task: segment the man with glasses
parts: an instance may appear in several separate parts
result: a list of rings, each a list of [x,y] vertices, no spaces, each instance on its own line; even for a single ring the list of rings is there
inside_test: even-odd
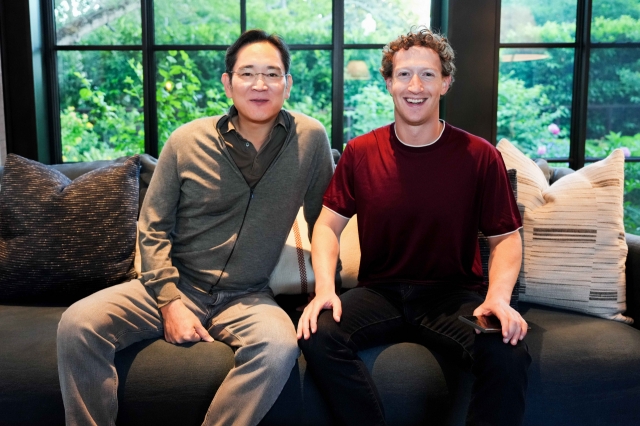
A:
[[[114,353],[138,341],[162,337],[173,344],[219,340],[231,346],[235,353],[235,365],[217,391],[203,422],[207,425],[256,425],[270,409],[287,381],[299,353],[294,325],[284,311],[277,305],[268,284],[271,275],[301,204],[311,229],[321,210],[322,195],[333,173],[333,163],[325,128],[315,119],[281,109],[292,88],[289,49],[281,38],[256,29],[246,32],[227,50],[222,81],[227,95],[234,102],[227,116],[200,118],[177,129],[164,146],[141,210],[139,223],[142,278],[101,291],[72,305],[64,314],[58,328],[58,349],[59,371],[67,425],[113,425],[117,415],[117,376],[114,364]]]
[[[490,143],[439,120],[439,100],[450,88],[455,70],[453,50],[445,38],[424,28],[399,37],[384,48],[381,72],[394,102],[395,122],[349,141],[324,198],[324,208],[316,224],[312,246],[313,266],[316,279],[316,298],[306,307],[298,326],[298,337],[309,368],[332,409],[337,425],[386,425],[382,401],[358,351],[403,339],[417,341],[474,373],[476,378],[466,424],[515,426],[522,423],[527,383],[527,370],[531,360],[524,339],[528,324],[509,304],[521,263],[520,215],[501,156]],[[361,253],[359,286],[338,297],[333,289],[340,234],[352,215],[357,214]],[[458,319],[460,315],[495,316],[501,321],[502,333],[476,335],[472,328]],[[488,237],[490,249],[488,292],[485,299],[479,294],[483,281],[477,234],[479,229]]]

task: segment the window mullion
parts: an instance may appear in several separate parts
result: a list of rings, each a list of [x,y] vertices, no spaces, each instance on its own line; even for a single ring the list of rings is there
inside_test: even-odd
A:
[[[588,91],[589,69],[591,20],[592,10],[592,0],[578,0],[577,9],[576,32],[576,40],[573,91],[571,123],[570,145],[570,168],[577,169],[584,167],[585,162],[588,101]]]
[[[158,128],[157,111],[156,92],[155,88],[156,84],[155,49],[153,0],[141,0],[142,36],[142,48],[144,100],[144,117],[145,139],[145,152],[156,158],[158,157]]]
[[[332,30],[333,32],[332,43],[333,48],[332,57],[332,147],[342,152],[343,143],[344,101],[344,0],[333,0],[332,22]]]
[[[47,97],[49,116],[48,124],[51,150],[50,154],[52,164],[58,164],[62,163],[62,144],[60,114],[60,106],[58,85],[57,64],[57,51],[55,47],[57,42],[53,13],[53,0],[42,0],[41,3],[43,35],[43,57],[45,74],[44,78],[47,92]]]
[[[240,0],[240,25],[241,29],[240,34],[244,33],[247,29],[247,20],[246,1],[248,0]]]

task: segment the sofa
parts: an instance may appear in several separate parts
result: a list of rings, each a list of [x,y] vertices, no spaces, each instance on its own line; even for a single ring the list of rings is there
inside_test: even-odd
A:
[[[519,309],[532,328],[526,338],[532,358],[524,425],[640,425],[640,321],[632,325],[552,307],[520,302]],[[116,362],[119,380],[119,425],[195,425],[200,423],[213,396],[233,364],[233,351],[221,342],[173,345],[159,339],[139,343],[117,353]],[[60,425],[64,423],[64,411],[58,380],[56,354],[56,328],[66,304],[21,302],[0,304],[0,425]],[[474,377],[468,372],[462,371],[435,353],[415,343],[406,342],[376,347],[362,352],[361,356],[371,373],[383,399],[388,425],[463,425]],[[262,421],[261,425],[331,425],[331,418],[328,409],[306,368],[305,359],[301,355],[276,403]],[[640,237],[627,234],[626,287],[627,315],[640,320]],[[50,166],[73,179],[87,172],[112,163],[108,161]],[[308,300],[305,294],[289,295],[277,295],[278,301],[296,324],[300,313],[297,308]],[[153,158],[142,155],[139,179],[140,203],[143,198],[156,164]],[[552,182],[571,170],[550,168],[548,175]]]

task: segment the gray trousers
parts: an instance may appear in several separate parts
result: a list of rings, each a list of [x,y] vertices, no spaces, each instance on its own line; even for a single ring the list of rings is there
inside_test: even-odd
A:
[[[179,287],[184,304],[197,316],[213,338],[231,346],[235,352],[234,365],[216,393],[204,419],[203,425],[256,425],[270,409],[286,383],[299,354],[295,329],[289,317],[276,303],[270,291],[248,293],[220,292],[210,296],[195,289]],[[57,345],[59,375],[65,409],[66,423],[70,425],[115,425],[118,407],[117,393],[118,379],[114,362],[115,353],[138,341],[164,337],[163,322],[153,293],[137,280],[105,289],[75,303],[65,311],[58,326]]]

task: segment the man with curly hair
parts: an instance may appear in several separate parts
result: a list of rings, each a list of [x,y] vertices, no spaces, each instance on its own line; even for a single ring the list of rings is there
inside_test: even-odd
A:
[[[473,372],[476,377],[466,423],[472,425],[519,425],[523,419],[527,382],[527,371],[531,360],[524,340],[528,324],[509,303],[521,264],[521,219],[501,155],[489,142],[439,120],[439,100],[450,89],[455,71],[454,52],[446,38],[423,27],[395,39],[385,47],[380,71],[394,102],[395,122],[352,140],[347,145],[323,200],[323,209],[316,225],[312,247],[313,266],[316,278],[316,297],[305,309],[298,325],[298,338],[310,370],[332,410],[336,423],[346,425],[385,425],[384,407],[369,373],[357,351],[402,339],[416,341]],[[358,287],[338,296],[333,289],[340,234],[352,215],[357,214],[361,253]],[[502,333],[478,334],[457,318],[461,315],[495,316],[501,321]],[[483,278],[477,235],[479,229],[488,237],[490,250],[488,291],[485,298],[480,294]]]

